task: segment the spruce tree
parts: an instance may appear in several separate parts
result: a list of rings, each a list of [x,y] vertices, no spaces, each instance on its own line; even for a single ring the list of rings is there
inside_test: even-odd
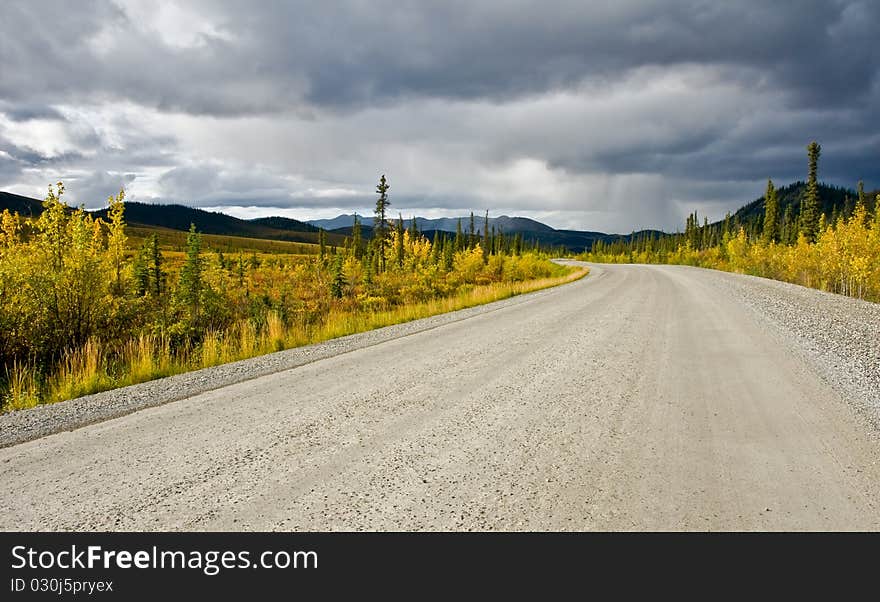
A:
[[[442,248],[442,243],[443,239],[439,233],[435,233],[434,239],[431,245],[431,263],[434,265],[438,265],[440,260]]]
[[[364,272],[364,277],[363,282],[368,291],[373,286],[374,266],[373,255],[372,250],[368,248],[363,260]]]
[[[158,236],[154,233],[149,237],[145,243],[146,256],[149,263],[148,271],[149,284],[152,292],[157,298],[160,297],[165,283],[165,275],[162,269],[162,265],[164,262],[164,258],[159,247],[158,240]]]
[[[461,251],[464,247],[464,242],[462,229],[461,218],[459,218],[457,222],[455,239],[454,246],[454,252]]]
[[[795,226],[793,208],[792,204],[787,205],[783,215],[781,235],[781,241],[788,245],[793,244],[796,240],[797,229]]]
[[[322,227],[319,231],[319,259],[323,262],[325,258],[326,252],[326,232]]]
[[[240,288],[243,288],[245,284],[245,262],[243,256],[240,250],[237,265],[237,269],[236,271]]]
[[[362,239],[361,224],[357,215],[355,213],[352,229],[352,247],[355,258],[360,259],[363,254],[362,245],[363,247]]]
[[[133,262],[133,271],[135,295],[138,297],[144,297],[150,290],[150,271],[148,263],[148,244],[149,240],[146,239],[140,250],[136,255]]]
[[[488,209],[485,215],[483,233],[481,248],[482,248],[483,260],[485,264],[488,260],[489,248],[489,220]]]
[[[817,173],[818,162],[822,148],[816,141],[812,141],[807,147],[808,155],[808,179],[804,198],[802,203],[800,224],[801,232],[810,243],[816,239],[821,209],[820,204]]]
[[[395,255],[397,267],[402,270],[404,260],[405,251],[404,244],[404,226],[402,214],[399,214],[399,218],[396,226],[395,247]]]
[[[386,212],[391,203],[388,199],[388,191],[390,187],[387,183],[385,175],[383,173],[377,186],[376,191],[379,196],[376,202],[374,222],[374,243],[377,251],[379,270],[381,273],[385,268],[385,261],[384,254],[387,231]]]
[[[774,242],[778,239],[778,201],[775,188],[771,179],[768,179],[767,188],[765,194],[765,212],[763,230],[763,239],[766,244]]]
[[[191,224],[186,243],[186,257],[180,273],[179,294],[182,302],[188,308],[190,320],[194,322],[198,320],[200,307],[200,300],[203,288],[203,263],[200,255],[201,245],[201,236],[196,230],[195,224]]]
[[[341,254],[337,254],[334,259],[332,269],[332,275],[330,284],[331,294],[334,298],[338,299],[342,298],[346,284],[347,284],[343,269],[343,257]]]
[[[867,209],[866,196],[864,190],[864,183],[860,180],[858,183],[858,198],[856,206],[857,208],[861,208],[862,216]]]

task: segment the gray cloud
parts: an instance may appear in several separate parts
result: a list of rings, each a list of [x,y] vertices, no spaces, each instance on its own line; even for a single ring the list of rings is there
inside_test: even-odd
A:
[[[0,15],[0,187],[25,192],[67,175],[76,197],[99,203],[118,183],[126,183],[132,198],[179,201],[197,205],[303,209],[369,209],[377,173],[387,172],[392,181],[395,207],[402,209],[491,209],[548,216],[561,226],[626,230],[631,226],[676,227],[682,214],[695,207],[716,216],[762,194],[761,183],[768,175],[781,184],[804,176],[806,142],[815,138],[823,144],[822,178],[851,186],[858,178],[879,187],[880,60],[874,34],[880,21],[880,4],[866,0],[713,3],[700,0],[644,0],[532,2],[269,2],[89,0],[72,11],[62,2],[3,3]],[[63,27],[45,27],[62,11],[66,16]]]

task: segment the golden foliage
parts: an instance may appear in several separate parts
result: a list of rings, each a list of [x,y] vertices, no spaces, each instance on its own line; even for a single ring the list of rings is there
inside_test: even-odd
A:
[[[865,206],[859,202],[849,219],[839,217],[835,223],[826,223],[822,219],[815,242],[811,243],[801,234],[795,244],[789,245],[767,242],[761,237],[750,239],[742,228],[719,245],[701,250],[694,250],[688,241],[666,256],[650,251],[628,254],[587,254],[586,259],[609,262],[662,263],[693,265],[766,277],[867,300],[880,301],[880,208],[870,220]],[[880,194],[876,206],[880,207]]]
[[[331,249],[326,257],[297,254],[307,247],[266,247],[267,251],[228,255],[228,239],[218,236],[214,252],[191,249],[189,258],[180,250],[164,251],[147,236],[127,236],[124,220],[124,192],[109,199],[108,223],[62,203],[63,184],[49,188],[41,217],[28,223],[7,211],[0,215],[0,365],[0,410],[13,410],[61,400],[176,373],[240,359],[485,302],[563,282],[585,273],[553,264],[536,252],[508,254],[500,243],[488,254],[476,240],[441,249],[422,235],[391,229],[383,246],[388,271],[376,270],[375,257],[361,248]],[[181,287],[183,265],[195,266],[193,252],[198,261],[198,276]],[[144,243],[139,251],[128,246]]]

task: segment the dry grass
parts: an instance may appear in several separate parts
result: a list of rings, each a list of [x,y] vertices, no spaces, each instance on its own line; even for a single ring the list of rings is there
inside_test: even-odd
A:
[[[2,399],[2,410],[8,411],[24,409],[36,406],[40,401],[36,369],[33,365],[16,361],[11,368],[7,368],[6,375],[7,389]]]

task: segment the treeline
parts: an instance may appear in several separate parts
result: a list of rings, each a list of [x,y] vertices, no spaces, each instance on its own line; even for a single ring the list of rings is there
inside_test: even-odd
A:
[[[762,203],[761,219],[751,219],[744,223],[728,215],[721,223],[709,224],[706,218],[701,225],[695,213],[687,217],[684,232],[671,235],[637,236],[607,245],[600,242],[581,257],[591,261],[626,263],[663,263],[692,265],[739,272],[776,279],[868,300],[880,301],[880,195],[869,199],[860,180],[854,200],[845,195],[843,204],[823,202],[818,181],[818,164],[821,148],[815,141],[808,146],[808,177],[798,202],[787,202],[785,210],[780,211],[780,192],[791,194],[789,189],[778,190],[770,179]]]
[[[40,217],[29,221],[7,211],[0,214],[0,388],[4,409],[27,407],[289,347],[520,292],[519,283],[566,276],[571,270],[557,266],[513,238],[494,235],[488,227],[431,241],[400,218],[395,225],[388,220],[388,184],[383,175],[378,187],[374,233],[368,242],[358,235],[358,228],[342,248],[328,245],[323,232],[312,256],[221,253],[204,249],[201,235],[191,227],[183,254],[162,249],[156,236],[149,236],[138,249],[131,249],[126,235],[124,194],[111,198],[105,220],[69,207],[62,201],[63,186],[50,187]]]

